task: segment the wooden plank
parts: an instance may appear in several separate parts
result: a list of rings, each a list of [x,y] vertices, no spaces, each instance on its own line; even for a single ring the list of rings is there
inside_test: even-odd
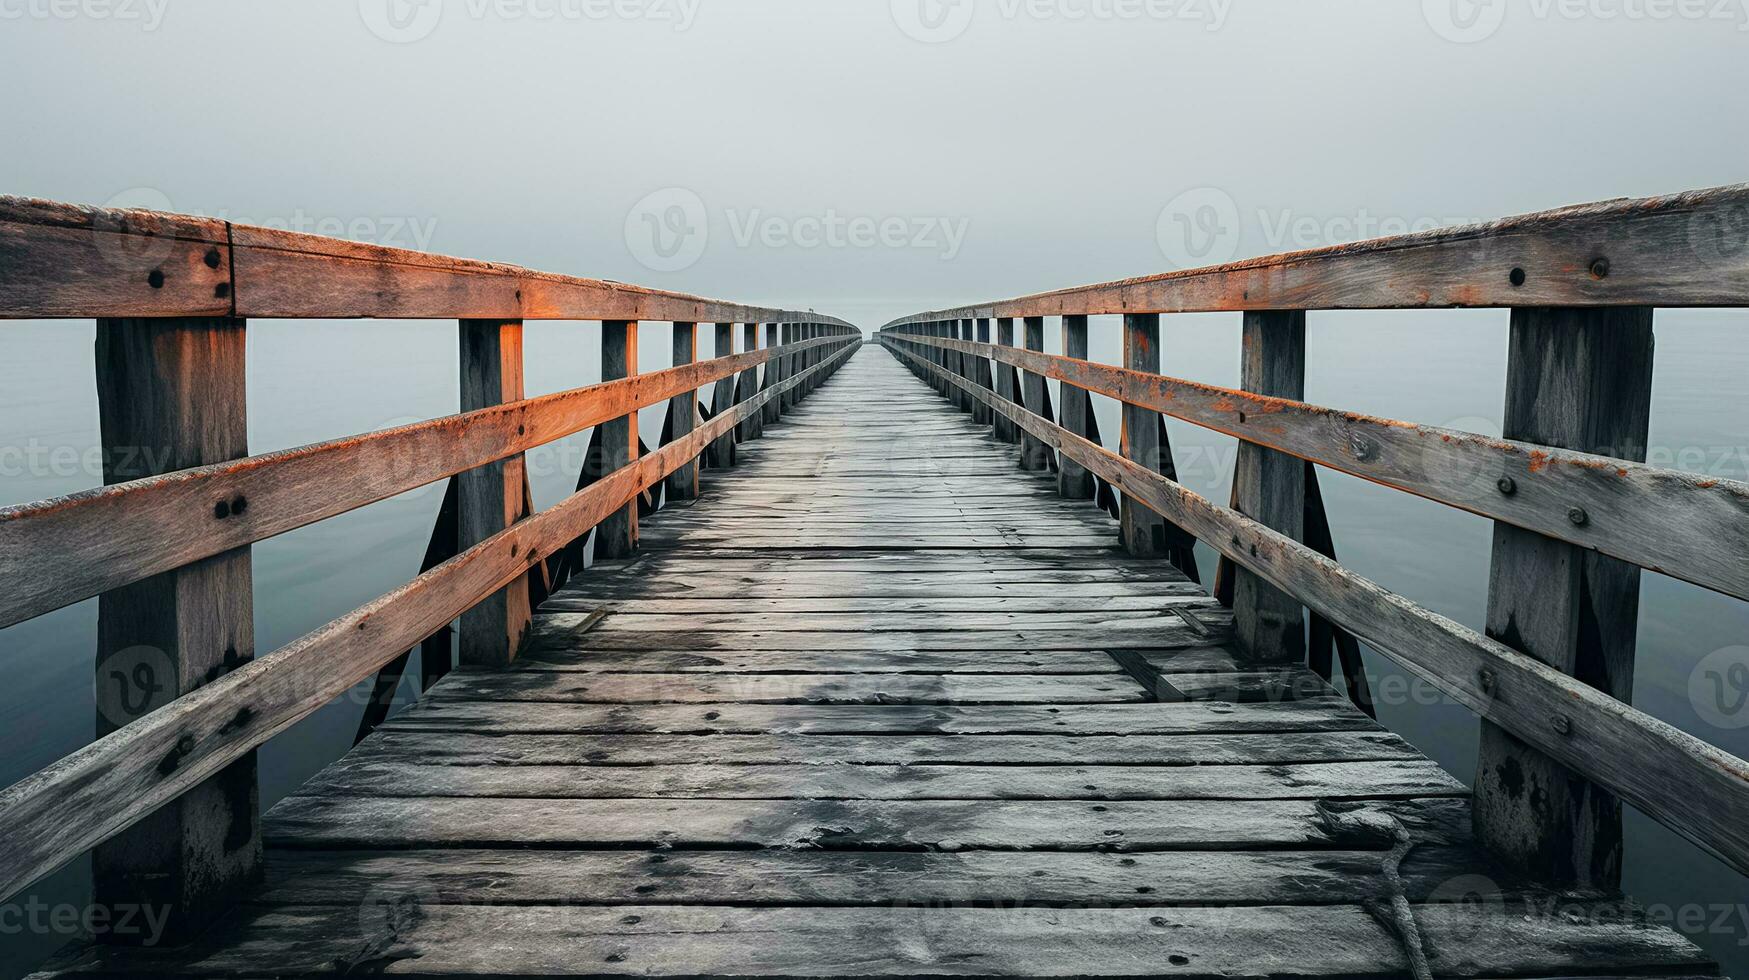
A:
[[[831,735],[652,735],[618,734],[604,736],[421,731],[379,733],[301,791],[302,795],[320,795],[348,788],[346,772],[359,766],[550,767],[598,765],[708,764],[903,765],[1064,765],[1104,767],[1213,767],[1213,776],[1238,766],[1263,767],[1311,763],[1336,766],[1364,762],[1426,763],[1414,748],[1388,731],[1300,732],[1102,736],[1028,735],[881,735],[849,738]],[[1280,773],[1256,772],[1251,781],[1275,779]],[[1188,775],[1176,771],[1159,775],[1169,781]]]
[[[1193,627],[1181,624],[1167,627],[1090,631],[1069,629],[952,631],[863,633],[859,632],[814,632],[783,630],[751,631],[605,631],[592,634],[586,646],[595,650],[667,650],[679,648],[697,651],[772,650],[835,650],[870,651],[893,650],[1082,650],[1091,649],[1126,650],[1170,648],[1202,642],[1205,635]]]
[[[225,221],[129,209],[101,209],[0,195],[0,318],[103,317],[220,317],[233,315],[231,258]]]
[[[521,321],[464,320],[460,322],[460,409],[465,413],[525,399]],[[525,459],[519,454],[457,475],[459,548],[464,551],[530,515],[524,509]],[[461,617],[458,654],[460,664],[476,667],[503,667],[514,661],[526,640],[530,629],[531,603],[528,589],[516,581],[467,611]]]
[[[91,847],[109,839],[375,673],[385,663],[486,596],[520,577],[547,554],[573,540],[660,479],[781,389],[773,388],[698,430],[686,441],[666,446],[539,515],[518,524],[404,586],[261,659],[245,665],[0,792],[0,823],[13,829],[0,843],[0,897],[7,897]]]
[[[670,401],[671,425],[670,439],[684,438],[694,429],[698,415],[697,393],[689,390]],[[696,500],[699,490],[699,466],[697,461],[688,461],[666,481],[666,499],[671,502]],[[673,364],[677,367],[692,363],[697,360],[697,344],[698,324],[691,322],[674,322],[672,338]]]
[[[1647,307],[1601,311],[1522,309],[1513,312],[1504,425],[1510,438],[1644,460],[1648,436],[1653,368],[1653,311]],[[1640,569],[1509,525],[1495,525],[1487,635],[1625,703],[1632,702]],[[1476,818],[1479,839],[1514,865],[1552,882],[1619,888],[1622,857],[1622,805],[1612,794],[1487,721],[1481,736]],[[1638,760],[1618,756],[1612,765],[1634,765]],[[1559,714],[1544,724],[1561,725]]]
[[[1377,835],[1359,833],[1331,815],[1369,814],[1400,821],[1421,845],[1463,844],[1469,842],[1468,803],[1450,798],[1362,802],[1334,809],[1315,800],[1258,800],[1239,807],[1222,800],[1115,801],[891,801],[851,800],[741,801],[706,799],[616,800],[547,800],[437,797],[397,798],[295,796],[270,810],[265,827],[270,846],[330,849],[400,849],[455,846],[578,847],[728,844],[851,850],[939,848],[944,842],[966,849],[1089,851],[1378,847]]]
[[[726,433],[710,445],[710,464],[716,470],[726,470],[735,464],[735,441],[733,433]],[[712,383],[712,415],[722,415],[734,405],[734,374]],[[715,327],[714,340],[715,359],[719,361],[733,355],[734,337],[734,323],[717,323]]]
[[[1248,442],[1240,443],[1233,485],[1236,511],[1296,541],[1304,541],[1304,468],[1301,461]],[[1301,603],[1242,566],[1236,571],[1234,609],[1239,645],[1258,663],[1301,663],[1306,658],[1305,611]],[[1243,326],[1242,385],[1248,392],[1295,401],[1303,399],[1305,368],[1305,315],[1297,312],[1246,312]]]
[[[554,394],[528,401],[286,451],[181,470],[28,505],[0,508],[0,572],[10,584],[0,603],[0,626],[12,624],[105,591],[259,541],[533,448],[651,404],[768,356],[759,354]],[[214,518],[214,501],[248,500],[246,514]],[[130,529],[126,536],[113,533],[119,525]]]
[[[676,615],[640,612],[634,609],[612,609],[595,631],[599,634],[622,632],[692,632],[702,630],[726,632],[797,632],[823,633],[847,631],[863,633],[925,632],[951,626],[954,632],[1069,630],[1096,636],[1105,631],[1175,629],[1184,621],[1169,611],[1150,609],[1076,613],[1056,611],[1028,612],[960,612],[948,620],[933,612],[814,612],[805,617],[731,613],[689,613]]]
[[[1014,365],[1356,476],[1606,554],[1741,598],[1749,598],[1749,563],[1736,558],[1749,549],[1749,484],[1648,466],[1604,454],[1586,453],[1336,410],[1207,385],[997,346],[985,351],[1012,370]],[[1567,515],[1576,504],[1592,518],[1583,527],[1572,523]]]
[[[735,401],[739,403],[751,399],[760,388],[759,370],[757,366],[751,366],[741,374],[736,384]],[[748,416],[737,428],[737,440],[744,443],[759,438],[762,433],[764,420],[769,412],[762,406],[762,411]],[[744,334],[743,349],[750,352],[760,348],[758,336],[760,328],[758,322],[748,322],[743,325]],[[780,363],[769,359],[765,362],[768,379],[780,372]],[[775,346],[767,340],[766,351],[772,350]]]
[[[497,972],[525,975],[908,976],[966,973],[970,967],[994,975],[1260,977],[1293,974],[1343,977],[1405,975],[1407,966],[1398,936],[1361,905],[1091,909],[939,908],[752,908],[640,905],[597,907],[430,905],[414,897],[363,915],[355,908],[326,906],[250,910],[225,938],[186,952],[105,953],[73,968],[137,970],[156,961],[192,975],[233,975],[265,961],[291,973],[355,973],[364,968],[442,977]],[[1539,915],[1522,902],[1501,909],[1446,902],[1416,907],[1413,913],[1442,975],[1471,977],[1526,969],[1553,972],[1706,967],[1699,949],[1669,930],[1640,921],[1621,907],[1578,902],[1572,917]],[[1316,959],[1309,961],[1306,937],[1318,937]]]
[[[1465,706],[1609,789],[1671,829],[1740,870],[1749,870],[1749,763],[1636,710],[1528,656],[1408,602],[1280,534],[1233,513],[1112,453],[998,402],[994,407],[1060,450],[1074,453],[1089,469],[1276,586],[1439,687]],[[1604,767],[1599,760],[1636,759],[1634,767]],[[1557,715],[1568,719],[1563,732],[1550,723]],[[890,347],[903,358],[922,361],[907,351]]]
[[[245,322],[226,318],[176,319],[99,319],[96,334],[96,381],[106,484],[135,480],[173,470],[247,456]],[[106,593],[98,599],[95,686],[98,738],[123,740],[130,729],[173,715],[177,698],[249,665],[254,657],[251,553],[247,545]],[[182,797],[136,811],[137,826],[92,851],[93,900],[101,910],[152,907],[167,916],[171,941],[191,936],[260,880],[257,764],[253,753],[241,753],[229,764],[188,785]],[[219,522],[244,515],[251,503],[242,497],[205,504],[204,521]],[[144,942],[145,933],[112,931],[101,938],[122,944]],[[126,797],[103,800],[101,806],[117,808],[129,805]]]
[[[1141,687],[1124,675],[1085,677],[1070,675],[919,675],[577,674],[542,672],[453,674],[431,692],[432,698],[593,703],[885,704],[1065,704],[1136,702],[1144,698]]]
[[[1749,257],[1740,246],[1743,210],[1749,207],[1749,185],[1735,185],[1658,197],[1587,204],[1472,225],[1256,258],[1221,266],[1097,284],[951,310],[922,313],[892,321],[887,328],[959,315],[1004,317],[1236,311],[1484,307],[1749,306]]]
[[[1332,700],[1250,704],[1211,703],[1078,705],[1073,711],[1045,705],[839,706],[799,705],[612,705],[542,702],[421,701],[386,723],[382,731],[476,731],[484,733],[625,734],[818,734],[843,735],[939,734],[954,735],[1055,734],[1076,736],[1319,731],[1377,731],[1377,725],[1344,702]]]
[[[1124,854],[968,851],[955,853],[870,852],[847,861],[843,855],[816,851],[675,851],[661,855],[608,851],[441,850],[355,852],[273,851],[268,861],[270,883],[261,900],[273,904],[358,906],[403,882],[427,882],[447,904],[666,904],[891,906],[915,903],[938,907],[1042,908],[1056,906],[1111,908],[1209,904],[1318,905],[1367,902],[1377,897],[1379,851],[1221,851]],[[1462,848],[1421,847],[1410,853],[1400,870],[1406,896],[1413,902],[1444,896],[1443,885],[1475,871],[1479,856]],[[1529,889],[1500,874],[1503,894],[1518,894]]]
[[[1004,594],[984,595],[976,586],[968,586],[968,595],[950,598],[937,591],[906,599],[872,597],[861,591],[833,597],[807,598],[702,598],[691,592],[677,598],[615,598],[599,600],[617,615],[658,615],[737,614],[743,617],[768,614],[865,613],[891,613],[896,614],[942,612],[1061,614],[1063,604],[1051,593],[1033,597],[1016,597]],[[1145,586],[1114,585],[1097,587],[1103,591],[1076,602],[1075,608],[1091,616],[1107,612],[1144,612],[1167,613],[1180,606],[1213,605],[1208,596],[1188,591],[1196,587],[1183,583],[1184,590],[1159,591]],[[563,618],[543,616],[539,618],[563,626]]]
[[[772,765],[763,763],[545,766],[538,765],[484,766],[387,760],[361,762],[330,768],[300,794],[403,798],[442,797],[534,799],[620,799],[645,798],[901,800],[1168,800],[1389,799],[1468,795],[1467,789],[1428,761],[1366,762],[1221,767],[964,765]]]

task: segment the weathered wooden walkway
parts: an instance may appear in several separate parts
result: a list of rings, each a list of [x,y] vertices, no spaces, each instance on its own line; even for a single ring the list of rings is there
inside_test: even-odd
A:
[[[508,672],[457,672],[266,817],[267,885],[188,951],[95,950],[61,969],[264,976],[327,974],[921,975],[1409,976],[1421,960],[1440,976],[1699,975],[1712,970],[1695,947],[1605,896],[1558,896],[1531,888],[1471,850],[1468,790],[1301,668],[1244,669],[1228,644],[1231,616],[1166,562],[1125,558],[1104,512],[1059,498],[1054,475],[1016,473],[1015,448],[996,443],[879,348],[869,347],[706,484],[701,499],[647,520],[636,557],[595,567],[545,604],[530,651]]]

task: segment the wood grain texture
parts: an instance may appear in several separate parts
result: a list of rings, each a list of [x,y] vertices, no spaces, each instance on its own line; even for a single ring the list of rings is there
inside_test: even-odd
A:
[[[1741,598],[1749,596],[1749,484],[1652,467],[1605,453],[1583,452],[1352,413],[1188,381],[1041,354],[1000,344],[977,347],[1007,372],[1019,367],[1334,469],[1589,549]],[[1572,506],[1583,507],[1591,519],[1581,527],[1568,518]]]
[[[1526,655],[1408,602],[1294,541],[1020,410],[997,404],[996,408],[1060,451],[1075,453],[1085,466],[1246,568],[1431,682],[1486,719],[1612,791],[1668,827],[1741,871],[1749,866],[1749,763],[1649,716]],[[919,356],[889,342],[896,355],[922,363]],[[1559,715],[1569,720],[1563,733],[1549,721]],[[1630,767],[1611,763],[1622,758],[1636,760]]]
[[[1303,462],[1249,442],[1240,443],[1233,483],[1235,511],[1296,541],[1304,541],[1305,482]],[[1265,396],[1300,402],[1304,396],[1305,358],[1305,314],[1297,312],[1249,312],[1244,315],[1242,334],[1241,379],[1243,389]],[[1257,663],[1303,663],[1306,655],[1305,609],[1295,598],[1243,567],[1237,569],[1233,604],[1239,645]]]
[[[521,321],[464,320],[460,322],[460,408],[465,413],[525,399],[522,329]],[[456,480],[458,499],[458,548],[462,551],[486,540],[530,515],[524,508],[526,473],[524,457],[516,455],[458,474]],[[458,654],[462,665],[490,668],[506,666],[516,658],[528,636],[532,612],[528,588],[516,581],[461,615]]]
[[[1565,306],[1731,307],[1749,305],[1749,250],[1743,246],[1749,202],[1749,185],[1736,185],[1658,197],[1586,204],[1473,225],[1256,258],[1215,267],[1105,283],[905,317],[888,323],[889,328],[961,315],[1005,317],[1278,310]]]
[[[1510,334],[1504,428],[1507,437],[1637,460],[1645,459],[1651,407],[1653,367],[1653,312],[1649,307],[1600,310],[1515,309]],[[1626,703],[1632,701],[1640,569],[1510,525],[1495,525],[1486,634]],[[1483,724],[1478,765],[1476,821],[1479,839],[1510,862],[1551,883],[1619,887],[1622,861],[1622,817],[1619,799],[1495,725]]]
[[[543,445],[761,363],[771,352],[755,352],[382,431],[274,453],[146,476],[38,503],[0,508],[0,572],[10,584],[0,603],[0,626],[15,623],[140,579],[226,552]],[[217,501],[248,500],[245,513],[216,517]],[[139,448],[129,448],[135,465],[145,461]]]
[[[226,317],[192,319],[102,319],[97,324],[96,375],[106,484],[247,456],[246,325]],[[254,658],[252,557],[246,546],[106,592],[98,599],[95,671],[96,737],[123,740],[131,728],[162,719],[175,710],[175,699],[246,667]],[[192,935],[259,881],[261,849],[255,756],[246,752],[166,805],[137,812],[138,825],[92,851],[93,900],[104,909],[147,906],[167,913],[172,941]],[[221,519],[246,512],[250,502],[240,496],[216,503]],[[115,932],[109,942],[143,942],[143,934]],[[204,518],[216,518],[209,503]]]
[[[684,438],[696,427],[698,416],[698,400],[696,391],[689,391],[675,397],[670,403],[670,439]],[[665,486],[667,500],[672,502],[695,500],[699,489],[699,465],[697,461],[690,461],[671,475]],[[697,361],[697,345],[698,323],[677,322],[673,324],[672,343],[672,361],[675,368]]]

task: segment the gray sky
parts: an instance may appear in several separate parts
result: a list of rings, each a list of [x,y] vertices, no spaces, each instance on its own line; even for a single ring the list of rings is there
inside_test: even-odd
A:
[[[872,327],[901,313],[1452,221],[1749,179],[1741,102],[1749,77],[1749,0],[1018,0],[335,0],[270,4],[217,0],[0,0],[2,190],[76,202],[146,204],[761,303],[816,308]]]

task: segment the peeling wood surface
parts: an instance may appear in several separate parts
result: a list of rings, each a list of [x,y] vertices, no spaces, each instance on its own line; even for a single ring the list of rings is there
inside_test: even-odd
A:
[[[123,956],[106,950],[57,962],[60,973],[291,976],[370,972],[432,977],[490,974],[724,976],[1404,976],[1404,941],[1375,911],[1393,896],[1383,870],[1398,827],[1415,843],[1398,876],[1440,976],[1704,975],[1711,967],[1694,947],[1600,892],[1559,896],[1571,916],[1538,912],[1553,901],[1473,849],[1466,788],[1300,669],[1246,669],[1230,648],[1230,622],[1166,561],[1126,558],[1106,517],[1101,541],[1073,547],[965,543],[1005,520],[1054,521],[1055,476],[1003,467],[1011,494],[977,504],[903,473],[822,479],[805,474],[830,455],[878,457],[885,437],[932,426],[940,447],[994,453],[985,432],[871,349],[741,450],[736,471],[709,471],[697,506],[651,518],[645,539],[668,534],[674,544],[590,569],[540,610],[528,654],[508,671],[457,673],[267,815],[268,885],[196,947]],[[787,513],[791,532],[833,522],[840,528],[816,547],[802,534],[708,532],[764,508]],[[1208,613],[1194,629],[1178,613],[1198,607]],[[1140,634],[1151,646],[1107,646]]]

